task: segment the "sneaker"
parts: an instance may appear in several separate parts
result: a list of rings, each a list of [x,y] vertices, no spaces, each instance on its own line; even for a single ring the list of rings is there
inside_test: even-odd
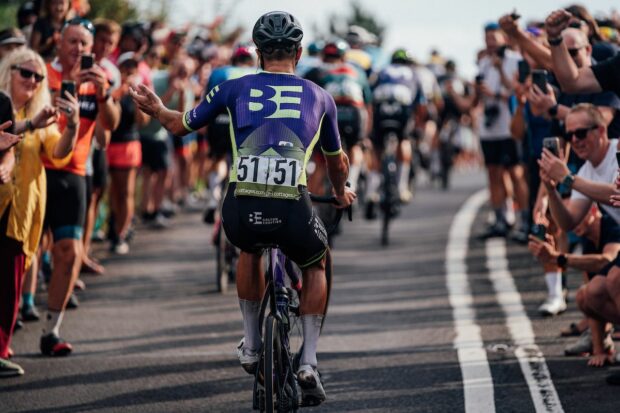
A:
[[[21,330],[23,327],[23,323],[22,321],[18,319],[15,323],[14,330],[15,331]]]
[[[35,306],[25,305],[22,307],[21,314],[22,320],[26,322],[37,321],[40,319],[40,315]]]
[[[511,234],[511,239],[518,243],[526,245],[528,242],[529,231],[527,229],[523,228],[518,228],[520,229],[515,229]]]
[[[252,375],[255,374],[259,362],[260,356],[260,351],[253,353],[246,349],[244,349],[244,338],[242,338],[237,347],[237,356],[243,368],[247,373]]]
[[[567,346],[564,352],[566,356],[580,356],[585,357],[589,356],[593,353],[593,349],[592,338],[590,329],[587,329],[582,333],[577,341],[572,345]],[[614,343],[609,332],[604,339],[604,348],[605,352],[609,353],[613,352],[614,348]]]
[[[79,301],[77,297],[73,292],[70,296],[68,301],[67,302],[66,309],[77,309],[79,306]]]
[[[9,377],[13,377],[23,375],[24,371],[22,367],[17,364],[6,359],[0,358],[0,378]]]
[[[163,215],[162,213],[158,212],[155,216],[155,217],[151,222],[149,226],[150,228],[155,229],[165,229],[170,227],[170,220]]]
[[[553,298],[549,297],[539,306],[538,310],[541,315],[546,316],[554,316],[559,314],[565,311],[567,307],[565,300],[561,297]]]
[[[129,245],[126,241],[122,240],[121,241],[114,245],[113,252],[118,255],[127,255],[129,252]]]
[[[313,367],[309,365],[301,365],[297,373],[297,379],[302,391],[302,404],[314,406],[320,404],[327,398],[318,371]]]
[[[75,281],[74,288],[79,291],[84,291],[86,288],[84,281],[79,278]]]
[[[49,334],[41,336],[40,343],[40,349],[43,355],[58,357],[65,356],[69,355],[72,351],[72,345],[62,339],[54,333],[49,333]]]
[[[509,229],[508,225],[504,222],[500,221],[495,223],[487,228],[486,231],[479,236],[480,239],[485,239],[499,237],[506,237],[508,233]]]

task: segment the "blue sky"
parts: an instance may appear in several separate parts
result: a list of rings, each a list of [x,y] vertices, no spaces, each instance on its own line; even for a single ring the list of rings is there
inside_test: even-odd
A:
[[[381,22],[387,23],[389,28],[384,45],[387,51],[400,47],[408,47],[418,59],[425,61],[431,49],[436,48],[445,55],[456,60],[462,72],[470,76],[475,74],[474,58],[476,51],[483,46],[482,28],[484,24],[515,8],[523,16],[522,21],[544,18],[551,10],[573,4],[569,1],[547,0],[492,1],[480,0],[360,0],[366,9],[373,12]],[[169,0],[172,25],[180,25],[185,22],[210,20],[217,10],[226,10],[234,5],[234,12],[231,18],[231,23],[237,23],[249,28],[245,35],[249,38],[252,25],[261,14],[273,10],[286,10],[295,15],[302,23],[306,32],[306,39],[312,39],[312,26],[326,27],[328,16],[333,13],[348,14],[349,0]],[[608,13],[615,7],[620,10],[620,2],[611,0],[588,0],[582,1],[595,16],[603,12]],[[139,3],[145,0],[135,0]]]

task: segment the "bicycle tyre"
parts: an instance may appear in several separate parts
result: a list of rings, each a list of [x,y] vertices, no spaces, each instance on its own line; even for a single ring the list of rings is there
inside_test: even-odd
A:
[[[229,277],[226,259],[226,245],[227,241],[226,236],[220,223],[220,226],[218,240],[218,244],[216,250],[216,274],[217,288],[218,292],[223,294],[228,291]]]
[[[277,321],[273,316],[269,315],[265,323],[264,350],[263,362],[265,398],[265,413],[276,413],[274,395],[277,395],[277,369],[274,356],[275,352],[279,350],[279,345],[275,344],[278,339],[277,328],[278,328]]]

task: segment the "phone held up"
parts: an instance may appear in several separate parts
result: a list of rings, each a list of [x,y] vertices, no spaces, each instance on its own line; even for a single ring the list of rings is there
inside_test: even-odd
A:
[[[518,63],[518,82],[522,84],[525,83],[526,80],[529,75],[531,70],[529,64],[526,60],[520,60]]]
[[[616,157],[618,166],[620,167],[620,150],[616,151]]]
[[[94,55],[92,54],[83,54],[82,56],[81,54],[80,69],[82,70],[86,70],[92,68],[94,64]]]
[[[76,83],[73,81],[67,80],[63,80],[61,84],[60,95],[63,99],[66,99],[65,92],[67,92],[71,95],[75,97],[76,95]]]
[[[532,77],[532,81],[542,92],[546,94],[548,93],[547,88],[547,71],[545,70],[535,69],[531,71]]]
[[[557,157],[560,157],[560,139],[556,137],[545,137],[543,140],[542,145],[543,143],[543,148],[547,149]]]
[[[544,225],[538,224],[533,224],[531,227],[530,233],[540,240],[543,241],[547,240],[546,239],[546,228]]]

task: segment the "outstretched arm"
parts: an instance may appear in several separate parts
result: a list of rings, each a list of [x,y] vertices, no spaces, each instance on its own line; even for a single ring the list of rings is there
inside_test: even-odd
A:
[[[138,85],[137,88],[130,87],[129,92],[139,109],[148,115],[157,120],[169,131],[176,136],[183,136],[191,132],[184,126],[183,119],[184,113],[172,110],[166,108],[159,97],[152,91],[143,85]]]

